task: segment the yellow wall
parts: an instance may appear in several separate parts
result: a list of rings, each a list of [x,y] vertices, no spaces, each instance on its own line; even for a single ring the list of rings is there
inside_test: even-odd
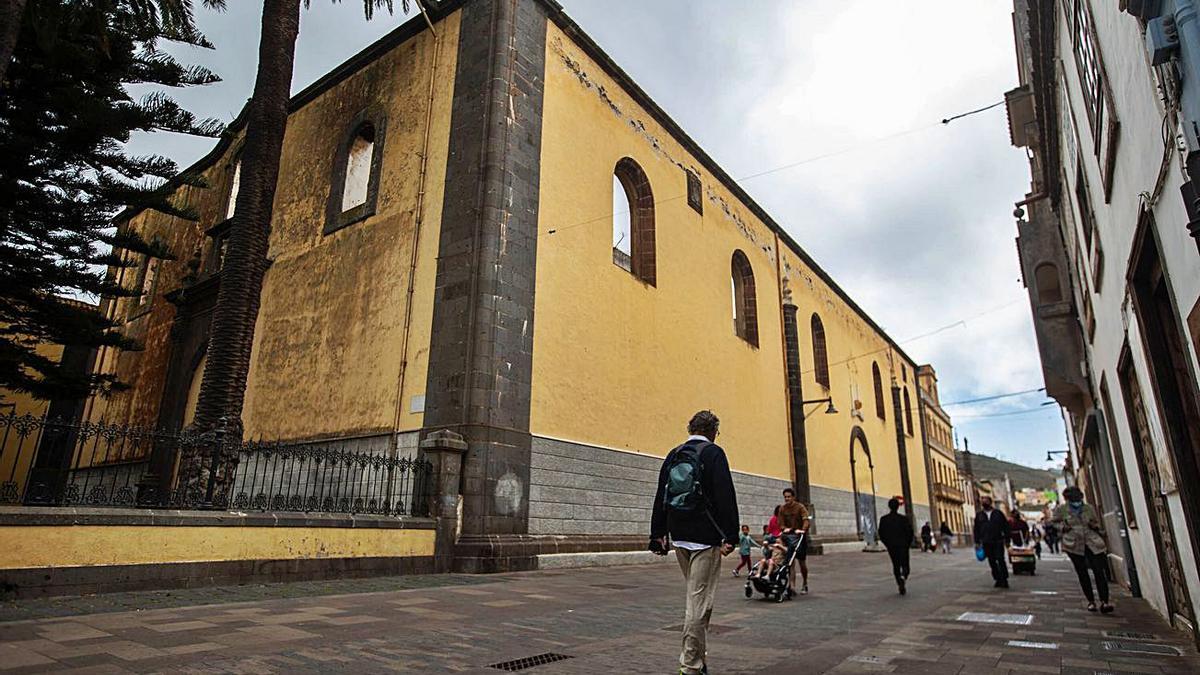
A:
[[[351,436],[421,428],[423,413],[411,413],[412,396],[424,394],[460,14],[456,12],[437,24],[440,43],[434,72],[435,37],[427,30],[384,54],[289,115],[275,200],[269,256],[272,264],[265,278],[243,413],[246,437],[285,440]],[[162,395],[173,309],[159,297],[161,310],[132,319],[125,330],[146,344],[146,352],[106,352],[99,363],[104,371],[117,373],[134,388],[109,399],[95,398],[89,405],[89,419],[155,424]],[[371,106],[387,115],[376,214],[328,235],[323,234],[335,153],[358,113]],[[167,264],[159,281],[159,294],[178,288],[193,250],[210,255],[206,229],[224,220],[231,168],[242,144],[240,137],[202,172],[210,188],[180,188],[176,198],[198,210],[200,222],[189,223],[149,211],[136,215],[129,224],[147,238],[162,237],[180,261]],[[432,78],[435,83],[426,177],[420,182],[421,159]],[[418,248],[410,328],[404,329],[413,246]],[[409,341],[403,392],[398,392],[404,341]],[[419,242],[415,242],[418,194],[424,188]],[[120,302],[117,316],[132,316],[129,300]],[[123,272],[130,287],[138,270]]]
[[[409,557],[434,555],[434,534],[433,529],[363,528],[241,527],[209,526],[132,526],[81,525],[77,526],[0,526],[0,540],[9,543],[0,549],[0,569],[247,560],[332,558],[347,557]]]
[[[0,448],[0,482],[11,480],[15,482],[17,494],[23,494],[24,484],[27,478],[28,470],[35,456],[39,435],[36,430],[23,437],[13,428],[0,430],[0,438],[4,444]],[[26,393],[0,389],[0,416],[14,415],[20,417],[27,415],[41,419],[46,413],[49,402],[34,397]],[[63,346],[43,343],[38,343],[34,348],[38,355],[56,362],[62,358]]]
[[[274,262],[265,279],[244,414],[248,436],[289,439],[390,431],[400,403],[402,430],[420,428],[423,415],[409,413],[412,395],[424,393],[457,48],[459,17],[458,12],[438,25],[441,44],[436,75],[432,72],[434,37],[427,31],[400,45],[291,115],[282,156],[283,176],[276,196],[270,256]],[[388,113],[377,215],[327,235],[322,235],[334,155],[353,118],[367,105],[379,105]],[[403,330],[419,185],[420,161],[431,75],[436,79],[435,96],[411,326],[407,336]],[[408,364],[402,401],[396,401],[404,339],[409,340]]]
[[[790,480],[792,476],[777,265],[782,264],[798,306],[805,398],[827,396],[813,379],[809,315],[819,310],[828,336],[833,395],[840,414],[831,417],[813,405],[807,427],[812,484],[850,490],[849,439],[853,424],[849,394],[856,383],[866,403],[871,401],[871,357],[887,372],[889,353],[895,360],[896,379],[900,379],[900,356],[789,250],[778,261],[776,236],[566,36],[552,23],[548,29],[545,103],[543,125],[531,429],[534,434],[661,456],[683,438],[688,417],[698,409],[711,408],[722,420],[720,440],[735,470]],[[612,174],[622,157],[632,157],[647,174],[656,202],[657,286],[649,287],[612,262]],[[749,259],[755,276],[760,347],[755,348],[734,334],[730,284],[731,255],[740,248]],[[877,422],[872,409],[862,424],[874,454],[879,495],[901,493],[889,389],[887,424]],[[914,501],[928,504],[915,385],[916,365],[905,361],[915,432],[907,441]],[[698,173],[703,185],[703,217],[687,205],[685,167]],[[874,352],[873,356],[844,363],[849,357]]]

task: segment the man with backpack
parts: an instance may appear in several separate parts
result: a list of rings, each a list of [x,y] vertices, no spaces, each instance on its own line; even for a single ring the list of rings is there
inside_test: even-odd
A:
[[[721,558],[732,551],[739,532],[739,520],[735,489],[724,450],[714,442],[719,432],[719,420],[710,410],[695,413],[688,425],[689,439],[668,453],[660,470],[650,529],[650,550],[660,555],[668,554],[668,536],[685,579],[686,605],[680,660],[680,674],[707,673],[706,640],[721,564]]]

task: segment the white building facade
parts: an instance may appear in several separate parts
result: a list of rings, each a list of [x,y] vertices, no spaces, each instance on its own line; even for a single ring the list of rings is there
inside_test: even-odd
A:
[[[1031,171],[1031,191],[1017,204],[1018,246],[1024,279],[1029,293],[1047,390],[1066,410],[1075,480],[1104,511],[1114,577],[1195,638],[1200,597],[1197,555],[1200,547],[1200,393],[1197,388],[1200,335],[1200,215],[1190,179],[1200,177],[1200,78],[1182,76],[1200,65],[1200,33],[1192,0],[1014,0],[1014,24],[1020,85],[1006,94],[1012,143],[1027,150]]]

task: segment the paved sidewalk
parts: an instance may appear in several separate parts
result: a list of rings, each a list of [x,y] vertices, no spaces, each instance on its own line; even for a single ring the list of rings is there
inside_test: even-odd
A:
[[[669,562],[660,565],[513,574],[488,577],[437,577],[329,582],[316,588],[300,584],[242,587],[250,602],[232,602],[239,589],[212,591],[206,599],[185,594],[163,602],[196,603],[141,611],[96,612],[97,597],[57,602],[58,617],[0,622],[0,672],[158,673],[502,672],[493,665],[547,654],[570,657],[521,671],[533,673],[674,673],[683,603],[677,567]],[[908,597],[896,595],[886,556],[856,552],[812,558],[812,595],[781,604],[743,598],[741,581],[722,577],[709,648],[712,673],[875,672],[924,673],[1200,673],[1200,659],[1183,634],[1173,631],[1143,602],[1118,594],[1116,615],[1086,613],[1066,557],[1043,560],[1037,577],[1014,577],[1011,590],[992,589],[985,565],[976,562],[967,550],[950,556],[915,553]],[[1029,615],[1027,626],[959,620],[964,611]],[[6,607],[0,618],[38,611],[29,602]],[[1122,646],[1142,651],[1176,647],[1181,655],[1113,651]],[[1135,637],[1110,637],[1105,631],[1144,633]],[[136,594],[127,594],[121,608],[136,602]],[[339,590],[369,591],[328,595]]]

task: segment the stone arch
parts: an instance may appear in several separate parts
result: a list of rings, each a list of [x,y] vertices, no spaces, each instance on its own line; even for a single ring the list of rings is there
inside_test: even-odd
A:
[[[870,513],[865,513],[862,506],[863,494],[858,483],[856,454],[855,450],[856,444],[861,447],[861,453],[865,456],[869,472],[873,479],[873,460],[871,454],[867,435],[860,426],[856,425],[851,429],[849,444],[849,458],[856,526],[856,531],[860,537],[864,535],[864,517],[874,517],[874,489],[871,485],[872,504]]]

